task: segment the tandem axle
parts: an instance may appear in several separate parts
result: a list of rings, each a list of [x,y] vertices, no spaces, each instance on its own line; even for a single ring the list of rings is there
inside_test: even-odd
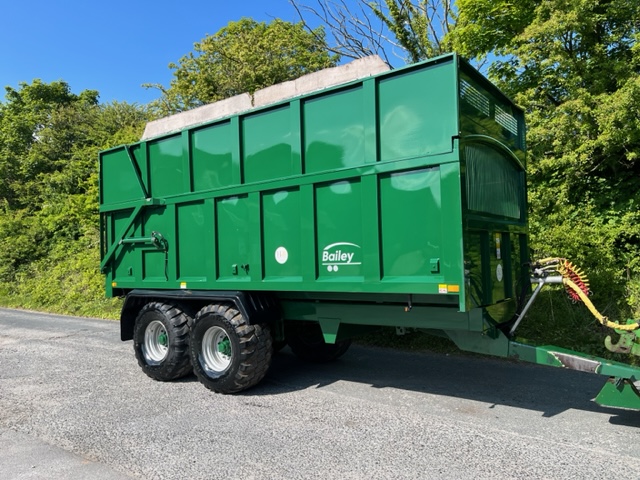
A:
[[[640,348],[637,342],[638,321],[629,321],[625,326],[612,322],[599,315],[584,292],[589,289],[586,276],[564,259],[548,259],[534,266],[531,282],[537,286],[527,303],[511,322],[499,325],[482,309],[474,309],[464,314],[451,307],[436,307],[417,304],[408,309],[394,303],[347,303],[338,301],[278,298],[274,293],[230,291],[154,290],[132,290],[127,296],[121,315],[121,340],[134,340],[134,349],[139,362],[146,374],[157,380],[168,381],[195,372],[202,383],[213,391],[224,393],[235,393],[257,384],[267,372],[273,353],[288,344],[296,355],[309,361],[322,362],[334,360],[346,352],[353,337],[381,326],[416,329],[448,337],[462,350],[603,375],[610,377],[595,400],[599,405],[640,410],[640,395],[634,383],[640,380],[640,368],[550,345],[536,346],[513,335],[544,285],[563,284],[570,293],[579,290],[585,295],[576,294],[608,326],[613,326],[621,337],[615,345],[607,336],[606,347],[617,353],[636,353]]]

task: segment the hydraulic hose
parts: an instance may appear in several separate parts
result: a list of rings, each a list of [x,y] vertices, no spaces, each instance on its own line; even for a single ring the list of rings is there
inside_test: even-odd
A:
[[[582,289],[572,281],[565,277],[563,280],[563,284],[573,290],[594,316],[601,324],[607,327],[623,331],[633,331],[640,328],[640,323],[622,324],[611,321],[597,310],[591,301]]]
[[[562,276],[562,281],[571,299],[575,301],[582,301],[598,321],[604,326],[621,331],[634,331],[640,329],[640,320],[631,323],[623,324],[611,321],[605,316],[598,311],[589,298],[589,282],[585,274],[580,269],[564,258],[546,258],[538,262],[541,267],[539,271],[547,273],[553,270]]]

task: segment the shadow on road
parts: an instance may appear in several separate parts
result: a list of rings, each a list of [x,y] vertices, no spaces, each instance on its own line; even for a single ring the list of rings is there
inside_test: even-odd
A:
[[[476,356],[450,355],[404,352],[378,348],[353,346],[342,358],[333,363],[317,364],[301,361],[287,349],[274,356],[271,368],[262,383],[246,392],[246,396],[275,395],[312,387],[322,388],[339,381],[347,381],[367,385],[374,389],[393,388],[433,395],[467,399],[491,404],[508,406],[542,412],[543,417],[551,417],[570,409],[575,409],[611,415],[610,423],[640,427],[640,412],[601,407],[593,401],[607,379],[598,375]]]

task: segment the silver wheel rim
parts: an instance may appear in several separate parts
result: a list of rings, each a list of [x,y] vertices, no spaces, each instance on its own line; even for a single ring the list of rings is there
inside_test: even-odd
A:
[[[233,351],[230,339],[225,330],[217,325],[208,329],[205,333],[202,340],[202,350],[203,366],[205,370],[215,373],[220,373],[227,369],[231,363]]]
[[[162,322],[158,320],[151,321],[145,330],[144,343],[144,355],[148,362],[158,363],[162,362],[168,354],[168,334],[166,329]]]

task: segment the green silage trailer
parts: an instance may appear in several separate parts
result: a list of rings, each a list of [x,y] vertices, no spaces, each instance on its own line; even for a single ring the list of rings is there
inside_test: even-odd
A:
[[[194,372],[205,386],[219,393],[233,393],[255,385],[265,376],[273,352],[287,343],[299,358],[327,362],[345,353],[353,336],[383,326],[418,329],[450,337],[461,349],[593,372],[612,377],[597,400],[604,404],[636,408],[640,402],[633,384],[639,376],[635,367],[549,346],[539,347],[515,339],[514,331],[524,315],[523,295],[548,283],[561,283],[567,278],[584,291],[581,274],[569,262],[545,262],[530,268],[528,246],[525,127],[523,111],[454,53],[395,70],[380,67],[379,59],[360,60],[358,65],[339,67],[151,123],[140,142],[103,151],[100,155],[101,269],[106,274],[106,296],[125,296],[121,317],[121,340],[133,340],[136,357],[146,375],[166,382]]]

